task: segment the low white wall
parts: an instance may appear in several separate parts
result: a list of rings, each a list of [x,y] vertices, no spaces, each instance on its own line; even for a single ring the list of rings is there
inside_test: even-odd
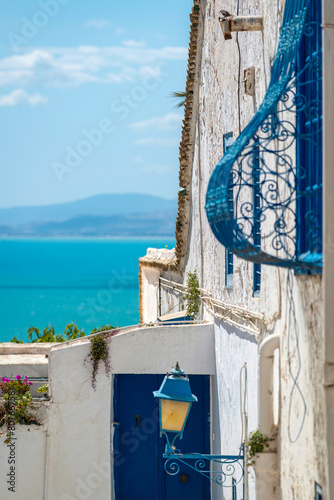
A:
[[[106,375],[103,363],[99,366],[95,393],[91,385],[92,366],[90,360],[85,361],[90,351],[90,342],[86,339],[81,339],[72,343],[58,345],[51,350],[49,361],[49,376],[52,386],[52,401],[41,405],[38,415],[44,425],[40,427],[17,426],[17,438],[16,442],[17,456],[16,483],[18,499],[51,500],[102,500],[111,499],[113,494],[113,484],[110,428],[113,417],[112,403],[113,399],[112,377]],[[151,327],[132,330],[113,337],[110,342],[110,361],[113,373],[165,373],[173,367],[177,360],[186,372],[192,374],[214,374],[214,337],[212,324]],[[1,471],[0,480],[1,500],[13,498],[12,493],[6,489],[6,481],[8,454],[3,437],[0,446],[0,459]]]
[[[91,385],[92,366],[89,360],[84,364],[84,360],[90,351],[90,342],[58,347],[51,351],[49,375],[52,383],[52,404],[49,421],[46,498],[50,500],[97,499],[101,500],[111,497],[110,458],[110,425],[111,387],[110,376],[106,376],[103,364],[99,368],[95,393]]]
[[[1,429],[3,435],[0,441],[0,482],[1,500],[20,499],[44,499],[46,452],[46,445],[47,437],[46,426],[39,427],[34,425],[28,426],[16,425],[12,443],[8,445],[4,443],[6,431],[5,425]]]
[[[166,326],[151,327],[138,329],[113,337],[111,345],[111,364],[113,373],[157,373],[164,374],[176,365],[177,360],[184,371],[189,374],[215,374],[213,324],[198,324],[196,325]]]
[[[14,378],[18,375],[30,378],[48,378],[49,364],[49,356],[51,348],[57,345],[56,343],[31,343],[27,344],[3,343],[0,346],[0,377]],[[34,397],[38,397],[37,388],[41,386],[43,382],[34,384],[31,391]]]
[[[49,421],[47,496],[48,500],[58,499],[63,500],[91,498],[104,500],[111,497],[111,493],[113,479],[109,469],[110,459],[110,424],[112,420],[112,387],[110,377],[106,376],[103,365],[99,368],[96,393],[91,388],[91,366],[89,360],[84,366],[83,362],[90,349],[89,343],[80,343],[67,346],[59,346],[50,353],[50,377],[52,381],[52,391],[53,403]],[[152,327],[133,330],[113,337],[110,342],[110,361],[113,373],[165,373],[178,362],[187,373],[211,374],[214,368],[214,341],[212,324],[188,326]]]
[[[11,378],[15,378],[17,374],[18,375],[30,377],[48,377],[48,359],[43,355],[38,354],[20,355],[11,354],[9,355],[0,355],[0,376]]]

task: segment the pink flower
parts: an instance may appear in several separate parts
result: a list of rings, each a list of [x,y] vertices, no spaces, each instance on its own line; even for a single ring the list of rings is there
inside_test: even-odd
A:
[[[20,380],[21,378],[20,374],[19,376],[18,374],[16,377],[17,380]]]

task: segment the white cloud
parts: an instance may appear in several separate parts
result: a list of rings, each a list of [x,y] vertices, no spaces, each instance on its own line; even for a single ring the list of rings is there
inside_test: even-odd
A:
[[[161,165],[153,163],[148,163],[150,164],[146,164],[142,169],[144,172],[148,172],[160,174],[164,174],[170,172],[171,170],[170,166],[166,165]]]
[[[174,113],[169,113],[164,116],[158,117],[154,117],[150,119],[142,121],[136,122],[130,124],[130,128],[134,129],[135,131],[140,132],[148,130],[148,129],[164,131],[168,131],[172,130],[179,129],[182,121],[182,115]]]
[[[146,43],[144,40],[138,41],[131,40],[127,40],[122,42],[124,46],[129,47],[133,47],[140,48],[145,47]]]
[[[140,139],[135,140],[133,144],[136,145],[148,145],[153,144],[157,146],[166,146],[173,147],[178,145],[181,139],[177,138],[159,138],[149,137],[145,137]]]
[[[78,86],[88,82],[111,83],[120,83],[126,81],[134,81],[136,77],[140,76],[145,67],[157,68],[168,60],[186,60],[186,49],[182,47],[166,47],[159,49],[153,49],[140,46],[117,46],[111,47],[81,46],[73,48],[49,48],[37,49],[33,51],[14,55],[0,59],[0,85],[17,85],[24,86],[33,85],[56,86]]]
[[[142,157],[138,156],[133,159],[134,163],[136,163],[140,165],[142,165],[141,170],[145,172],[148,172],[160,174],[164,174],[171,171],[172,170],[170,166],[164,164],[162,165],[154,163],[146,163],[146,162]]]
[[[15,89],[10,94],[6,95],[0,96],[0,107],[10,107],[16,106],[22,104],[28,104],[32,106],[36,106],[41,104],[45,104],[47,102],[47,98],[39,94],[34,94],[30,95],[22,89]]]
[[[163,34],[159,33],[155,33],[154,36],[154,37],[160,41],[162,40],[166,40],[167,38],[167,36]]]
[[[136,163],[145,163],[145,162],[142,157],[138,156],[137,156],[132,160]]]
[[[90,21],[86,22],[86,26],[95,28],[100,29],[111,25],[110,21],[109,21],[105,19],[91,19]]]

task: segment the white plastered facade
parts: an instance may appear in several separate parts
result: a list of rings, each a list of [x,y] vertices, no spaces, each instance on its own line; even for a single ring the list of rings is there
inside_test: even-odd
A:
[[[233,287],[227,287],[225,277],[225,248],[215,239],[207,220],[204,206],[208,182],[215,166],[223,155],[223,135],[232,132],[236,138],[244,127],[249,123],[263,98],[269,83],[271,63],[277,48],[285,2],[278,0],[274,2],[247,0],[240,3],[240,15],[263,15],[264,23],[263,33],[239,33],[240,59],[235,32],[231,40],[225,41],[218,20],[221,7],[236,15],[237,2],[228,1],[222,5],[212,0],[200,2],[198,49],[193,109],[196,119],[192,130],[193,154],[190,185],[186,186],[190,205],[189,228],[184,265],[179,271],[162,269],[160,274],[165,279],[185,285],[188,272],[197,272],[202,293],[231,306],[225,321],[202,301],[200,319],[214,321],[216,386],[217,394],[224,394],[224,404],[218,404],[218,413],[214,414],[215,440],[219,434],[221,452],[237,448],[240,429],[238,381],[236,375],[230,379],[229,373],[236,374],[247,358],[248,378],[248,431],[254,431],[259,426],[257,404],[252,404],[258,397],[258,345],[270,335],[279,336],[279,348],[273,352],[274,388],[273,409],[268,409],[276,418],[271,433],[275,440],[265,458],[258,457],[257,484],[257,498],[294,499],[315,498],[315,482],[322,487],[323,498],[330,499],[329,477],[332,477],[333,443],[331,423],[327,437],[326,416],[333,421],[332,335],[329,331],[333,312],[332,274],[333,204],[333,141],[332,137],[333,97],[331,74],[333,70],[333,3],[324,1],[324,18],[328,23],[324,36],[324,89],[325,108],[324,135],[325,150],[324,169],[326,178],[324,211],[326,224],[325,259],[328,277],[325,273],[325,296],[322,275],[297,275],[284,269],[263,265],[261,271],[261,289],[255,298],[253,292],[253,264],[234,256]],[[235,305],[243,307],[250,315],[259,313],[263,317],[260,335],[240,337],[241,330],[229,322]],[[182,287],[170,289],[161,284],[159,303],[152,317],[143,317],[144,321],[154,321],[158,315],[182,309]],[[253,97],[245,94],[242,83],[240,89],[240,107],[238,100],[238,74],[243,78],[244,69],[255,67],[255,93]],[[327,344],[327,403],[325,397],[325,335]],[[253,476],[252,472],[249,476],[249,498],[253,498]],[[232,337],[239,334],[240,343],[233,343]],[[228,440],[224,432],[227,425],[230,432]],[[142,274],[149,272],[143,261]],[[327,308],[324,316],[324,303]]]

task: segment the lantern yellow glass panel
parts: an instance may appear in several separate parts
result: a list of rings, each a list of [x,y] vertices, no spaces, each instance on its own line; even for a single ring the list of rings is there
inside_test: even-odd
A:
[[[190,407],[190,403],[186,402],[164,399],[160,399],[161,423],[161,430],[164,431],[178,432],[182,432]]]

